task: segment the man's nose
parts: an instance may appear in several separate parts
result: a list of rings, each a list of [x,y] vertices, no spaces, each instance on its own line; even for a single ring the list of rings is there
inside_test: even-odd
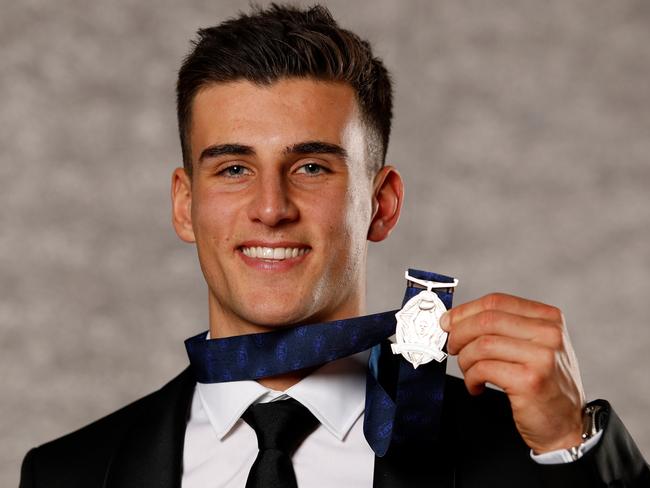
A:
[[[274,227],[286,223],[294,221],[298,218],[299,213],[298,208],[288,192],[287,183],[280,175],[266,175],[258,180],[255,190],[255,195],[249,207],[248,214],[251,220],[258,221],[270,227]]]

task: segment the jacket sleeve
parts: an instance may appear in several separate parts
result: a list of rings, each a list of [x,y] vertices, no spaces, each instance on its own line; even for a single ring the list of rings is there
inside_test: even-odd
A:
[[[598,487],[617,488],[645,488],[650,487],[650,469],[636,445],[620,419],[606,401],[596,399],[595,403],[603,406],[601,422],[603,434],[598,444],[581,458],[571,463],[540,466],[544,484],[549,487],[594,488]]]

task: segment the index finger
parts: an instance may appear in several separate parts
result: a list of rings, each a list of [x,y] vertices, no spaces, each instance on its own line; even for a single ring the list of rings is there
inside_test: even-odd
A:
[[[561,311],[556,307],[535,301],[502,293],[491,293],[480,298],[460,305],[451,309],[444,314],[441,320],[441,325],[443,329],[448,331],[453,325],[469,317],[488,310],[496,310],[525,317],[553,321],[561,321],[563,320]]]

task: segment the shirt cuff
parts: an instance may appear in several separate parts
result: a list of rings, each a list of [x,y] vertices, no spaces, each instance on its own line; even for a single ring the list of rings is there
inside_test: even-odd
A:
[[[531,449],[530,454],[531,457],[537,464],[548,465],[570,463],[574,461],[574,460],[568,450],[564,449],[560,449],[536,455]],[[603,431],[601,428],[594,436],[587,440],[578,447],[579,452],[578,456],[581,457],[591,450],[599,441],[602,436]]]

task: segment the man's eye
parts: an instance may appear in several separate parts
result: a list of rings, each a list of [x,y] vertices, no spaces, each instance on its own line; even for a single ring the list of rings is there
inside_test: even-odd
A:
[[[307,163],[299,168],[296,173],[306,174],[312,176],[322,174],[328,172],[326,168],[318,164],[314,163]]]
[[[249,174],[249,170],[245,167],[241,165],[232,165],[218,172],[218,174],[223,176],[236,178],[244,176]]]

